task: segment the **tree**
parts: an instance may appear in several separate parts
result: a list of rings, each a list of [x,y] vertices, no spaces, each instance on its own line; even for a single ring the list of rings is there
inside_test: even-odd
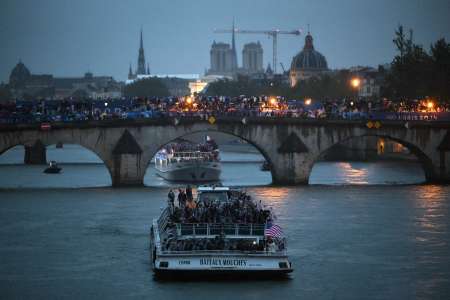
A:
[[[396,37],[393,41],[397,48],[399,54],[395,56],[391,64],[391,71],[387,77],[387,86],[386,90],[390,93],[386,96],[390,96],[396,98],[401,98],[405,97],[411,99],[419,97],[423,97],[429,95],[430,91],[432,68],[432,62],[431,58],[422,46],[414,44],[412,38],[412,30],[410,30],[410,34],[408,38],[406,36],[401,25],[395,33]]]
[[[433,45],[431,45],[432,74],[431,93],[429,94],[440,99],[443,100],[450,101],[450,44],[445,41],[445,39],[440,39]]]
[[[162,97],[169,96],[169,92],[166,86],[162,81],[162,80],[156,77],[147,78],[138,80],[130,84],[125,86],[124,92],[125,96],[130,97]]]

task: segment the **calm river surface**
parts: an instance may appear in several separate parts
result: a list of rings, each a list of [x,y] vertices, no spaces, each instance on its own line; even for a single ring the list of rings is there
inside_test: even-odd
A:
[[[96,156],[65,145],[64,150],[50,149],[47,158],[65,162],[62,175],[42,175],[43,166],[15,165],[24,159],[22,150],[13,149],[0,157],[0,237],[0,299],[78,299],[101,298],[119,299],[130,298],[155,299],[410,299],[450,299],[450,186],[424,185],[397,185],[393,184],[419,183],[424,180],[420,166],[413,163],[384,162],[374,163],[319,163],[315,165],[309,186],[293,187],[267,187],[271,180],[270,173],[259,171],[261,157],[254,154],[223,153],[223,183],[227,185],[246,185],[248,192],[272,206],[289,240],[289,251],[295,270],[290,279],[281,281],[190,281],[179,282],[155,281],[150,268],[148,246],[148,232],[153,218],[157,217],[166,200],[167,183],[156,177],[151,167],[145,177],[146,188],[114,189],[107,187],[111,182],[105,167],[98,163]],[[81,160],[86,164],[72,164]]]

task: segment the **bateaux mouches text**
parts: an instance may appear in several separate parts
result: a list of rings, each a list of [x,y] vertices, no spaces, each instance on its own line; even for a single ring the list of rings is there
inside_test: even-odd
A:
[[[201,258],[200,261],[200,265],[217,266],[245,266],[247,265],[247,261],[243,259],[239,259],[221,258]]]

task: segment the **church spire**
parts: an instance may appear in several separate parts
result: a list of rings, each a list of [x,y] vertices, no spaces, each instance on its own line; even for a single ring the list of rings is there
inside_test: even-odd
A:
[[[142,29],[141,27],[140,38],[140,45],[138,59],[138,63],[137,70],[136,74],[138,75],[145,74],[145,58],[143,44],[143,34]]]
[[[132,79],[133,77],[133,75],[131,63],[130,62],[129,68],[128,79]]]
[[[237,54],[235,44],[235,20],[233,16],[232,33],[232,66],[233,70],[236,70],[237,68]]]

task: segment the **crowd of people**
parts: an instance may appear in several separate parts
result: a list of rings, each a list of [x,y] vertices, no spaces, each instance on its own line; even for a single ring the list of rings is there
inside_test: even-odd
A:
[[[224,230],[222,230],[212,238],[197,238],[181,239],[177,230],[177,224],[192,226],[198,226],[206,223],[211,225],[240,224],[259,224],[262,228],[270,219],[272,215],[270,211],[263,208],[261,202],[256,202],[252,201],[250,196],[243,192],[239,191],[228,191],[225,200],[222,194],[217,194],[216,198],[213,194],[203,193],[196,202],[193,198],[192,188],[188,185],[186,189],[179,189],[177,196],[171,188],[168,194],[169,221],[165,230],[166,233],[162,242],[162,250],[167,251],[251,251],[261,251],[274,252],[283,250],[285,247],[285,243],[284,239],[273,239],[270,237],[260,239],[257,243],[254,238],[242,239],[244,238],[237,239],[227,238]],[[263,228],[260,234],[264,235]]]
[[[263,207],[261,203],[252,201],[250,196],[242,192],[228,192],[229,201],[223,201],[207,193],[201,195],[197,201],[193,200],[192,189],[189,185],[187,188],[178,190],[177,203],[175,203],[175,194],[173,190],[170,190],[168,196],[168,205],[170,213],[171,222],[176,223],[238,223],[261,224],[265,224],[272,213]]]
[[[271,117],[283,117],[317,119],[323,118],[330,119],[365,119],[370,118],[372,113],[433,113],[450,112],[450,103],[427,99],[395,102],[382,99],[376,101],[350,98],[314,100],[310,99],[294,100],[288,100],[282,97],[269,97],[265,96],[213,97],[200,96],[194,97],[140,98],[125,99],[93,100],[70,100],[58,101],[54,100],[18,101],[0,103],[0,123],[68,122],[76,122],[94,120],[127,119],[176,117],[197,117],[206,119],[212,116]]]

